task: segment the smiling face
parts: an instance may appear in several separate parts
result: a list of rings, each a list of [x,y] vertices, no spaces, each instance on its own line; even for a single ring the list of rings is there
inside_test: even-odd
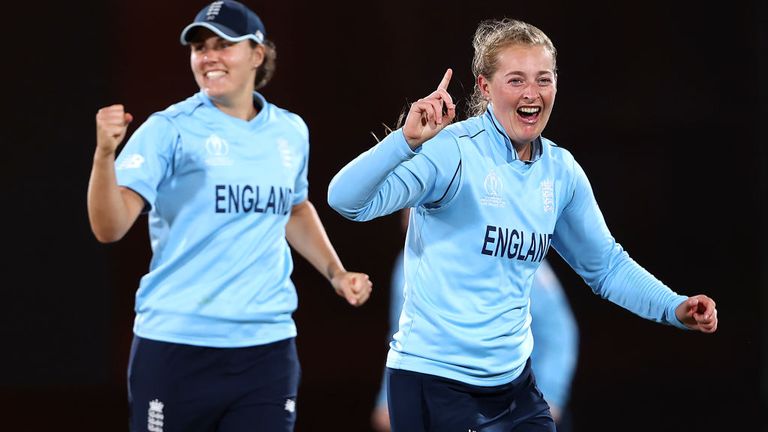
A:
[[[492,105],[494,114],[503,127],[517,149],[535,140],[543,131],[550,117],[555,99],[556,89],[555,59],[550,51],[541,45],[512,44],[498,51],[496,69],[490,77],[479,75],[477,79],[478,86],[483,95]]]
[[[190,63],[193,74],[198,85],[213,102],[230,106],[240,100],[251,101],[257,68],[264,62],[264,47],[260,45],[253,46],[248,40],[235,43],[222,38],[206,29],[201,29],[196,37],[190,44]]]

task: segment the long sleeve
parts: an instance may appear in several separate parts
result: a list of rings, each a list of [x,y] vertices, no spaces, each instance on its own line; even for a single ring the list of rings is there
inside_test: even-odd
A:
[[[401,130],[397,129],[379,143],[353,160],[331,179],[328,190],[328,204],[345,217],[357,221],[365,221],[389,214],[401,208],[433,203],[444,197],[455,175],[459,159],[459,152],[452,134],[443,131],[414,152],[409,148]]]
[[[574,181],[572,198],[564,210],[556,225],[552,243],[554,247],[570,266],[580,275],[596,294],[644,318],[655,321],[672,325],[682,329],[686,328],[676,317],[674,312],[676,307],[688,298],[677,294],[632,259],[615,240],[610,233],[596,202],[589,182],[581,167],[574,161],[572,166]]]

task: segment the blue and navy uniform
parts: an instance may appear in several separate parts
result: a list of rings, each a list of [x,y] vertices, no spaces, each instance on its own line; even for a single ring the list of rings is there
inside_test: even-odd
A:
[[[115,162],[118,183],[135,191],[145,199],[148,211],[149,233],[153,255],[148,273],[142,278],[136,296],[134,333],[140,337],[169,342],[214,347],[240,347],[264,344],[296,336],[296,328],[291,315],[297,307],[297,295],[290,277],[293,267],[290,250],[284,235],[292,206],[307,199],[308,129],[299,116],[270,104],[257,92],[254,97],[261,110],[251,122],[235,118],[217,109],[203,92],[199,93],[152,116],[135,131]]]
[[[551,245],[597,294],[645,318],[683,328],[673,311],[686,297],[678,295],[631,259],[609,232],[584,171],[569,152],[543,137],[535,139],[532,161],[520,161],[511,141],[489,107],[484,114],[451,124],[414,151],[410,149],[401,130],[397,130],[344,167],[332,180],[328,192],[328,203],[341,214],[354,221],[365,221],[412,206],[405,250],[405,297],[399,325],[388,354],[387,367],[442,377],[475,386],[496,386],[510,383],[522,374],[533,348],[529,298],[534,274]]]
[[[534,346],[531,356],[531,367],[535,374],[537,384],[547,401],[565,411],[570,398],[570,390],[578,359],[578,341],[579,335],[578,326],[563,288],[557,276],[546,258],[541,263],[535,274],[531,290],[531,328],[534,339]],[[403,299],[404,276],[403,271],[403,251],[401,250],[394,263],[391,277],[389,319],[390,326],[389,341],[397,330]],[[387,406],[387,384],[383,379],[375,403],[379,406]],[[565,424],[558,424],[558,430],[562,429]]]
[[[202,91],[191,97],[149,117],[130,138],[115,161],[118,184],[137,192],[145,201],[153,257],[148,272],[142,277],[135,301],[134,343],[129,370],[129,387],[134,427],[145,425],[147,398],[153,408],[164,406],[167,432],[171,424],[182,430],[206,430],[203,418],[218,419],[230,400],[249,404],[270,403],[286,415],[273,430],[292,430],[296,392],[300,372],[295,347],[296,328],[292,315],[297,306],[297,294],[290,277],[294,265],[284,232],[293,207],[307,199],[309,142],[307,126],[299,116],[268,103],[261,94],[254,93],[254,103],[260,112],[248,122],[221,112]],[[206,388],[210,405],[188,403],[190,395],[183,392],[181,383],[191,389]],[[282,371],[267,382],[262,375],[273,368]],[[272,393],[273,402],[264,402],[263,393]],[[190,412],[179,412],[180,407],[190,407]]]

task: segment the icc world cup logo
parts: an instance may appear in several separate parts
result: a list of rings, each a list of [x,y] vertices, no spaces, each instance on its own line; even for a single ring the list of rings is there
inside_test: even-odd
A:
[[[228,166],[233,164],[233,161],[227,156],[230,150],[230,147],[227,141],[214,134],[209,136],[205,142],[205,147],[208,157],[205,162],[211,166]]]
[[[490,196],[498,197],[500,194],[503,186],[501,180],[495,172],[496,171],[491,170],[484,180],[484,186],[486,193]]]
[[[209,155],[220,157],[225,156],[229,153],[229,146],[227,142],[221,138],[216,135],[211,135],[206,141],[206,150]]]

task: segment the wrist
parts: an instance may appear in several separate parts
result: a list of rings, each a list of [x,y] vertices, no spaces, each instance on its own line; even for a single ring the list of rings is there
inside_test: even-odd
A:
[[[116,155],[114,149],[108,149],[97,146],[94,153],[94,158],[95,160],[99,160],[108,159],[114,161]]]
[[[329,282],[333,282],[334,278],[345,272],[345,269],[339,264],[334,263],[336,264],[333,264],[329,265],[326,271],[326,276],[329,281]]]
[[[403,138],[408,146],[411,150],[411,151],[415,151],[418,148],[423,144],[423,142],[419,142],[419,138],[413,138],[408,136],[405,131],[403,127],[402,130],[401,128]]]

